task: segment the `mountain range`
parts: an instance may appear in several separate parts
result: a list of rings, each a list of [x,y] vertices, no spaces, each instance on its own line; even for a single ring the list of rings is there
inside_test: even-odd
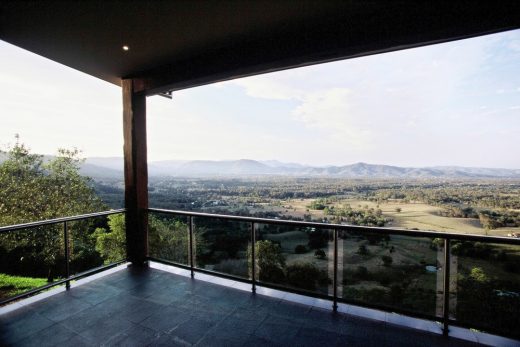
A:
[[[422,167],[403,167],[362,163],[339,166],[323,166],[323,167],[281,162],[272,160],[268,161],[259,161],[247,159],[218,161],[202,160],[183,161],[177,160],[149,162],[149,176],[197,177],[274,175],[304,177],[364,178],[509,178],[520,179],[520,169],[482,168],[450,166]],[[88,158],[82,168],[83,173],[95,178],[104,175],[112,176],[116,174],[122,175],[123,158]]]
[[[482,168],[450,166],[422,167],[404,167],[361,163],[339,166],[313,166],[294,163],[285,163],[274,160],[264,161],[259,161],[247,159],[218,161],[200,160],[183,161],[179,160],[157,161],[149,162],[148,170],[150,176],[194,177],[253,176],[268,175],[303,177],[363,178],[469,178],[501,178],[506,179],[511,178],[520,179],[520,169]],[[81,168],[81,173],[96,179],[121,179],[123,175],[123,157],[92,157],[86,159]],[[5,154],[0,153],[0,162],[6,159]],[[47,155],[45,159],[51,158]]]

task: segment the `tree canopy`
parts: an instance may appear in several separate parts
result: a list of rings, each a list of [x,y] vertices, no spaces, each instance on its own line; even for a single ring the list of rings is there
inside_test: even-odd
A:
[[[96,194],[90,183],[90,178],[81,175],[79,171],[82,160],[79,156],[80,152],[76,149],[71,150],[59,149],[57,156],[45,161],[42,155],[32,154],[29,149],[17,140],[16,144],[6,152],[7,158],[0,166],[0,225],[9,225],[35,221],[80,214],[94,212],[106,209],[106,207]]]
[[[82,162],[79,150],[59,149],[55,157],[49,158],[33,153],[16,136],[16,143],[4,153],[7,159],[0,164],[0,225],[11,225],[94,212],[107,209],[90,184],[90,179],[81,175],[79,170]],[[46,274],[51,281],[56,275],[61,276],[63,264],[64,250],[63,225],[50,225],[47,226],[0,234],[0,272],[8,272],[16,274],[39,275]],[[104,221],[86,220],[69,223],[71,260],[79,270],[99,265],[100,259],[94,248],[95,241],[90,236],[93,229],[92,225]]]

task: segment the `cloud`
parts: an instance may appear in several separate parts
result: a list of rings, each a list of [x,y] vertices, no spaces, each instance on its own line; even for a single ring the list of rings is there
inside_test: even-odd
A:
[[[331,140],[339,144],[352,146],[360,148],[365,148],[370,147],[371,132],[367,127],[363,127],[359,114],[356,114],[352,108],[351,100],[353,96],[351,90],[344,88],[332,88],[326,90],[305,94],[302,99],[302,103],[293,110],[292,114],[295,119],[304,123],[309,127],[324,130]]]
[[[244,88],[247,96],[258,98],[276,100],[281,100],[302,99],[304,92],[293,87],[278,80],[271,75],[262,75],[233,81],[233,84]]]

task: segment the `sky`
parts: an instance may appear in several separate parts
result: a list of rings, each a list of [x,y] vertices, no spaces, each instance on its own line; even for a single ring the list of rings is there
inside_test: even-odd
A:
[[[495,167],[520,169],[520,29],[472,39],[294,69],[235,80],[174,92],[172,100],[156,96],[147,99],[149,161],[176,159],[232,160],[237,159],[275,160],[320,166],[329,165],[343,165],[361,162],[412,167],[447,166]],[[14,142],[15,133],[36,153],[53,154],[59,147],[80,149],[85,157],[103,157],[122,156],[122,105],[120,88],[0,41],[0,105],[1,109],[0,146],[5,149]]]

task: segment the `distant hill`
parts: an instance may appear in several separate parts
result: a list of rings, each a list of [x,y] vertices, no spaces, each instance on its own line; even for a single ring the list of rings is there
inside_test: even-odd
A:
[[[361,163],[339,166],[318,167],[292,163],[285,163],[277,161],[258,161],[246,159],[221,161],[201,160],[186,161],[174,160],[149,162],[149,176],[197,177],[271,175],[281,175],[301,177],[366,178],[485,178],[511,178],[520,179],[520,169],[481,168],[446,166],[415,168]],[[118,157],[109,158],[87,158],[81,169],[82,174],[98,179],[123,179],[124,158]],[[0,162],[5,160],[5,156],[0,152]]]
[[[149,176],[199,177],[222,176],[265,175],[285,175],[290,176],[313,177],[360,178],[515,178],[520,179],[520,169],[514,169],[457,167],[430,167],[416,168],[360,163],[338,166],[317,167],[292,163],[285,163],[277,161],[258,161],[247,159],[218,161],[203,160],[183,161],[158,161],[149,163]],[[105,166],[110,169],[123,168],[122,158],[98,158],[94,160],[88,159],[86,163],[102,167]]]

